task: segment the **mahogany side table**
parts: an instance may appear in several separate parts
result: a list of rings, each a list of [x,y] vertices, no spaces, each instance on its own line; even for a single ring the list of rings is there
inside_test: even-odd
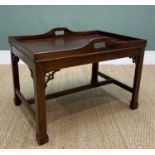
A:
[[[138,98],[141,76],[143,61],[144,52],[147,41],[142,39],[121,35],[108,32],[100,31],[74,32],[66,28],[55,28],[46,33],[40,35],[22,36],[12,36],[8,38],[11,48],[12,71],[13,75],[14,89],[14,97],[15,105],[19,105],[22,103],[29,105],[35,103],[35,111],[33,111],[36,121],[36,139],[39,145],[48,142],[47,128],[46,121],[46,107],[45,100],[57,97],[100,86],[108,84],[115,84],[119,86],[132,93],[132,96],[130,104],[130,109],[136,109],[138,106]],[[63,68],[87,64],[92,62],[92,72],[90,84],[66,90],[60,92],[56,92],[52,94],[45,94],[45,91],[48,81],[53,79],[56,72]],[[135,65],[135,69],[133,87],[129,87],[129,86],[109,76],[102,73],[98,70],[99,63],[97,62],[115,59],[127,57],[132,58]],[[34,99],[27,100],[23,95],[20,90],[18,64],[19,59],[25,62],[25,64],[29,67],[34,84],[34,89],[35,95]],[[98,76],[104,78],[105,80],[98,82]]]

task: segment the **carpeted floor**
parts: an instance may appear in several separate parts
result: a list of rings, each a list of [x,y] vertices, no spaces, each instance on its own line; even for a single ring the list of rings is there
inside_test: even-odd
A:
[[[35,139],[35,123],[28,111],[23,105],[15,107],[13,101],[13,95],[12,80],[11,67],[8,65],[0,65],[0,148],[155,148],[155,66],[148,65],[144,66],[143,70],[139,102],[140,104],[138,109],[133,111],[129,109],[129,105],[131,94],[124,90],[112,84],[70,95],[47,101],[47,123],[48,127],[49,143],[42,146],[38,146]],[[64,69],[55,74],[55,79],[48,84],[47,93],[58,90],[62,90],[71,87],[75,87],[90,82],[91,65],[85,65],[87,66]],[[132,83],[134,65],[102,65],[99,70],[108,74],[132,86]],[[33,97],[33,85],[29,71],[25,65],[20,65],[20,76],[21,90],[26,97]]]

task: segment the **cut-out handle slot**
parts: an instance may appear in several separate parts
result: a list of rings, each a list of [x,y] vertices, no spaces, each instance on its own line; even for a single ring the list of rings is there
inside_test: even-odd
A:
[[[106,44],[103,40],[102,42],[98,42],[94,43],[94,47],[95,49],[104,48],[106,47]]]
[[[108,37],[100,37],[102,38],[97,38],[90,41],[88,45],[86,45],[86,48],[88,48],[96,50],[100,49],[104,49],[108,47],[112,46],[116,44],[116,42],[114,42]]]
[[[62,36],[69,35],[73,33],[72,31],[66,28],[62,27],[58,28],[55,28],[49,31],[48,34],[49,35]]]
[[[64,35],[64,31],[62,30],[58,30],[60,31],[55,31],[55,35],[58,36]]]

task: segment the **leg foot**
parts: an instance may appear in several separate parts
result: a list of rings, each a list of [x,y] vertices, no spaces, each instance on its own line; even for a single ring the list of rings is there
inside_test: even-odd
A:
[[[36,133],[36,139],[38,144],[41,145],[42,145],[48,142],[49,140],[49,139],[47,134],[40,134]]]
[[[17,106],[21,105],[21,101],[18,97],[14,97],[14,104]]]
[[[130,109],[134,110],[138,108],[138,102],[135,102],[131,101],[130,104]]]

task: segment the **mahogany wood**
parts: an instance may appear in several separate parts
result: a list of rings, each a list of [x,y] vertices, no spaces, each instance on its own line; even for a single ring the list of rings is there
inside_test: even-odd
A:
[[[48,99],[58,97],[69,94],[96,87],[107,84],[113,83],[127,90],[132,93],[132,97],[130,105],[130,109],[136,109],[138,106],[138,98],[140,83],[143,61],[144,52],[146,44],[146,40],[102,31],[97,30],[84,32],[75,32],[70,30],[66,28],[55,28],[46,33],[38,35],[22,36],[12,36],[8,38],[11,48],[11,57],[13,78],[14,90],[14,97],[16,106],[22,103],[32,103],[34,99],[30,99],[27,101],[20,91],[18,64],[19,59],[23,60],[27,65],[30,69],[34,84],[35,103],[36,132],[36,138],[39,145],[46,143],[48,140],[46,120],[46,108],[45,99]],[[87,64],[92,62],[92,70],[91,81],[89,85],[87,85],[62,91],[47,95],[45,95],[45,77],[46,73],[68,67],[72,67],[74,66]],[[129,57],[133,59],[136,64],[133,88],[130,87],[98,71],[99,63],[97,62],[115,59]],[[98,82],[98,75],[106,79],[106,81]]]
[[[26,99],[18,89],[15,90],[17,96],[18,96],[21,102],[24,103],[24,104],[29,110],[31,115],[35,120],[35,111],[31,108],[33,107],[30,107],[29,103]]]
[[[46,100],[47,100],[59,97],[66,95],[75,93],[81,91],[89,89],[94,88],[105,85],[113,83],[113,80],[111,79],[107,79],[109,80],[99,82],[92,84],[90,84],[78,87],[65,90],[61,91],[46,95]],[[29,99],[28,102],[29,104],[33,104],[34,103],[34,99]]]
[[[17,106],[21,104],[21,101],[16,93],[16,89],[20,90],[19,76],[19,72],[18,65],[19,58],[15,56],[12,52],[12,47],[11,50],[11,55],[12,69],[13,78],[14,90],[14,102],[16,106],[17,104]]]
[[[98,75],[106,79],[110,80],[111,79],[113,83],[122,88],[127,90],[128,91],[132,93],[133,92],[133,88],[132,88],[129,86],[111,77],[103,73],[99,72],[98,71]]]
[[[98,65],[99,67],[98,61],[97,63],[93,63],[92,65],[92,69],[91,82],[93,84],[98,82]]]
[[[45,96],[45,76],[44,67],[42,63],[37,63],[33,72],[34,87],[35,97],[36,114],[36,118],[37,126],[36,125],[37,130],[36,137],[38,144],[40,144],[40,145],[45,143],[48,142],[47,128],[46,123],[46,113]]]
[[[139,90],[141,78],[142,69],[143,65],[144,49],[145,48],[141,48],[140,51],[139,56],[137,58],[135,69],[134,79],[133,88],[132,101],[131,99],[130,108],[133,109],[137,109],[138,107],[138,100]]]

